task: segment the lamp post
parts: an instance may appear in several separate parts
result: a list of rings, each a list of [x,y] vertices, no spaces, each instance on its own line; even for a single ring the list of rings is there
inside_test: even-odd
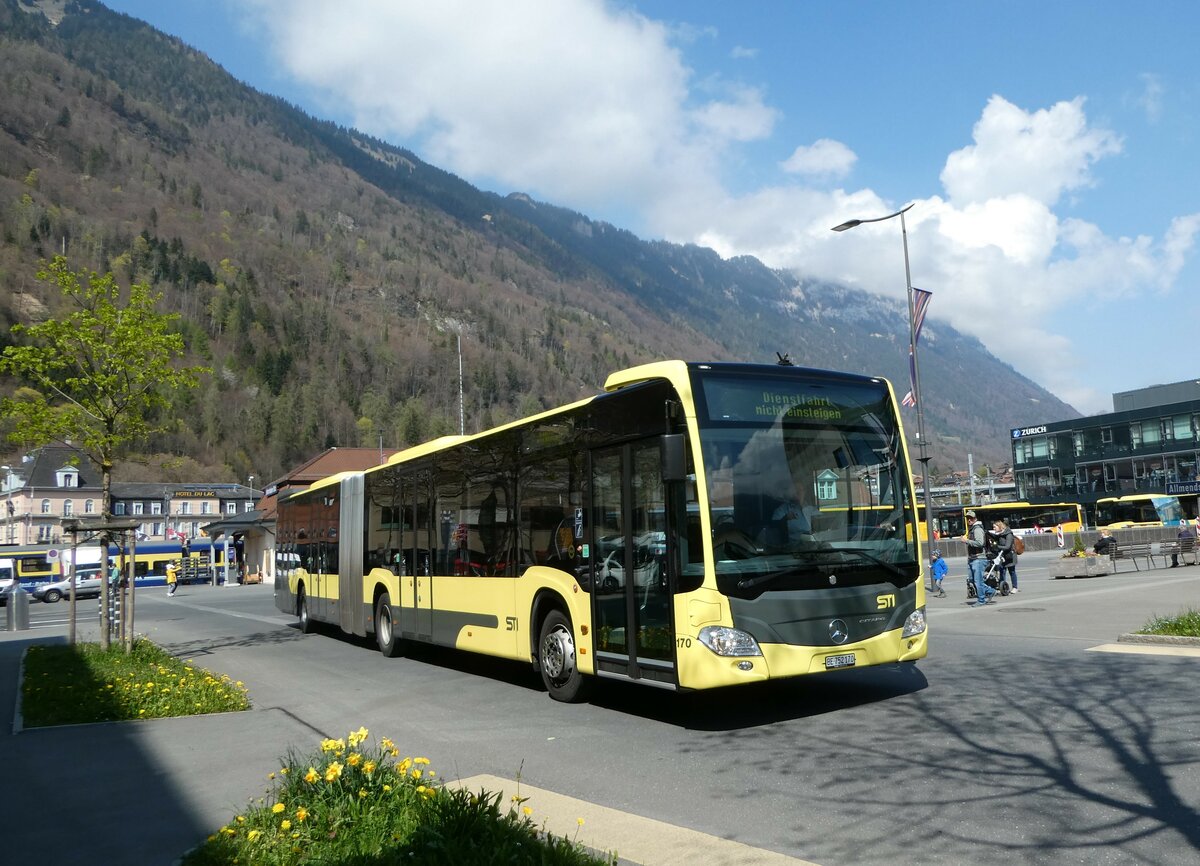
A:
[[[915,308],[906,230],[905,213],[914,206],[915,202],[895,212],[882,217],[865,219],[853,219],[833,227],[831,231],[842,232],[866,223],[882,222],[896,217],[900,217],[904,258],[910,339],[910,350],[912,354],[912,370],[913,376],[912,391],[917,411],[917,430],[919,453],[918,461],[922,466],[922,481],[923,499],[925,510],[926,540],[932,544],[933,522],[927,448],[923,417],[923,400],[921,394],[916,335]]]
[[[5,529],[4,538],[6,544],[13,544],[15,533],[13,529],[13,520],[12,491],[10,483],[11,467],[7,465],[0,466],[0,467],[4,474],[4,478],[3,483],[6,500],[4,519],[4,525]]]

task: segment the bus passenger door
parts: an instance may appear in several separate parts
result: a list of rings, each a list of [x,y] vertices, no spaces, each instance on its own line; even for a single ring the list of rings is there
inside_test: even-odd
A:
[[[592,452],[591,468],[593,620],[597,673],[675,684],[674,637],[667,551],[667,500],[662,474],[659,438]]]

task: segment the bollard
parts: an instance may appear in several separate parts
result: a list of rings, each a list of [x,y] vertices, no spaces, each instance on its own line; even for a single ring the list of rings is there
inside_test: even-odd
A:
[[[29,595],[15,580],[6,593],[6,630],[11,631],[26,630],[30,629],[29,620]]]

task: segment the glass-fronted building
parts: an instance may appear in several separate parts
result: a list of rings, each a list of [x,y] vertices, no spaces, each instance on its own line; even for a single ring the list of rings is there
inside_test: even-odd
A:
[[[1072,420],[1031,424],[1011,429],[1014,476],[1019,498],[1032,503],[1074,501],[1084,504],[1092,516],[1096,500],[1132,494],[1195,494],[1200,486],[1196,463],[1200,449],[1200,379],[1113,394],[1114,412]]]

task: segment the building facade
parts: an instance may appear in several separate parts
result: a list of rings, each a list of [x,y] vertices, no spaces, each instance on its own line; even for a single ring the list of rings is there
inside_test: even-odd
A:
[[[1200,485],[1196,465],[1200,452],[1200,381],[1189,381],[1113,394],[1114,412],[1066,421],[1039,423],[1011,430],[1014,475],[1019,497],[1033,503],[1072,501],[1084,504],[1092,516],[1098,499],[1140,493],[1169,495],[1195,493]]]
[[[0,467],[0,493],[6,501],[0,524],[0,545],[59,544],[67,541],[61,527],[64,519],[101,515],[103,502],[101,476],[79,451],[65,446],[48,446],[28,454],[19,465]],[[140,540],[160,541],[199,538],[201,526],[221,517],[252,511],[260,493],[245,485],[224,483],[196,483],[192,484],[113,482],[111,489],[113,517],[143,517],[138,536]]]

